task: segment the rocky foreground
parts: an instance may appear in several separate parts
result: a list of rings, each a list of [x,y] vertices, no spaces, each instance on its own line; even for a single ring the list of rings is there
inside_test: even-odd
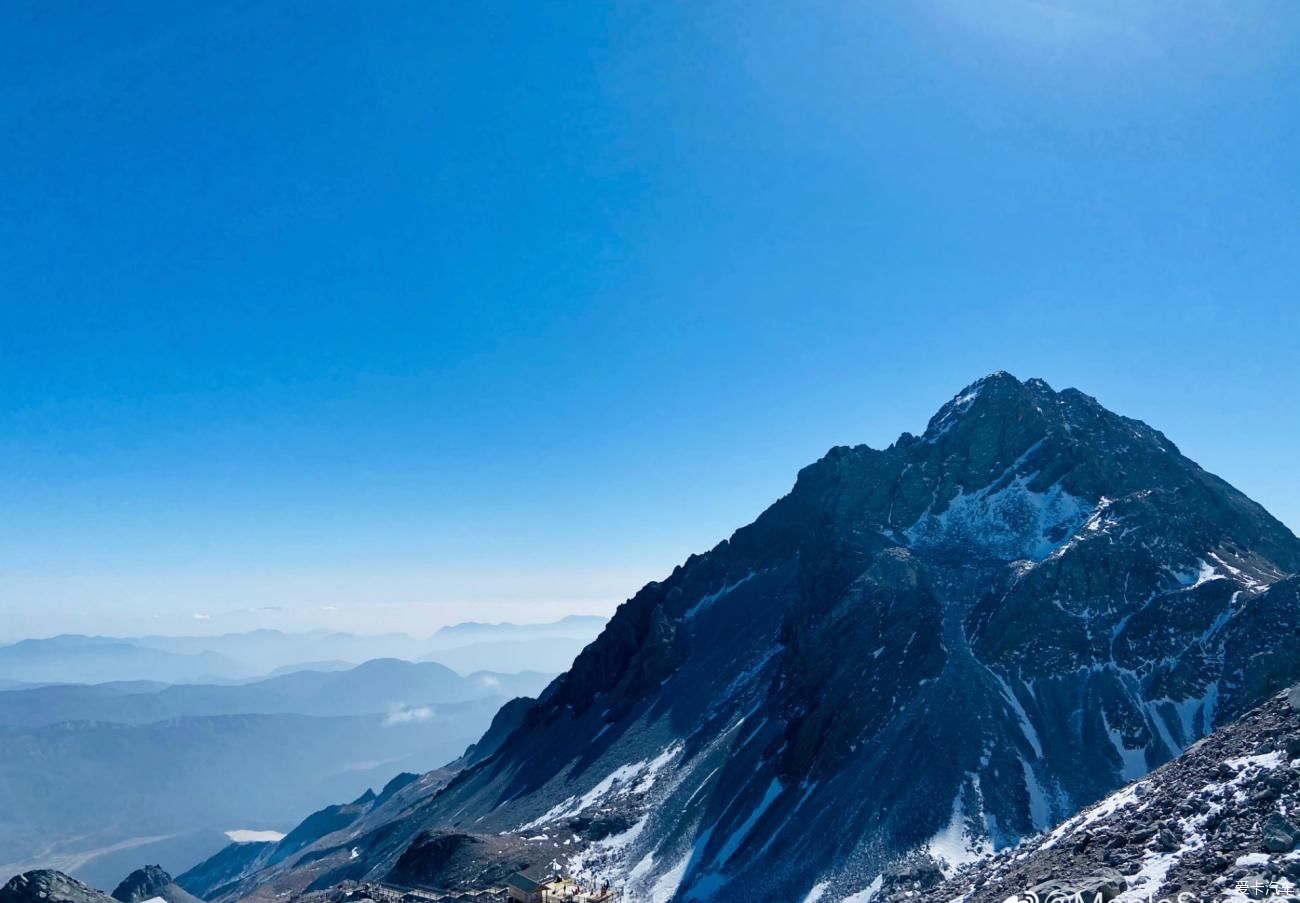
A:
[[[54,870],[34,870],[12,877],[0,890],[0,903],[116,903],[112,897],[65,874]]]
[[[1041,900],[1073,900],[1076,892],[1086,901],[1238,901],[1249,900],[1300,901],[1300,686],[1276,697],[1188,749],[1183,755],[1046,833],[997,856],[968,866],[945,882],[932,864],[917,862],[883,875],[873,903],[998,903],[1033,892]]]

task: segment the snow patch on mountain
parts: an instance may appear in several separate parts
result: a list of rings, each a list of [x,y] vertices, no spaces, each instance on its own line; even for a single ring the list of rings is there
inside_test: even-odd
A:
[[[911,544],[924,548],[940,546],[978,550],[989,556],[1007,561],[1023,559],[1041,561],[1062,545],[1087,519],[1094,509],[1087,501],[1071,494],[1058,482],[1044,491],[1030,490],[1029,485],[1037,473],[1017,477],[1003,486],[1001,479],[975,492],[960,491],[940,513],[927,513],[904,532]]]
[[[683,618],[686,622],[692,620],[720,599],[728,595],[758,575],[757,571],[751,571],[735,582],[726,585],[714,592],[701,597],[695,604],[684,613]]]
[[[539,817],[517,828],[515,833],[524,833],[553,822],[573,817],[596,805],[632,793],[644,793],[653,785],[661,769],[681,752],[681,745],[672,745],[651,760],[643,760],[618,766],[608,773],[602,780],[581,796],[570,796]]]
[[[999,686],[1006,701],[1016,715],[1023,734],[1035,753],[1036,757],[1041,759],[1043,755],[1043,749],[1038,735],[1026,711],[1008,682],[1000,675],[990,670],[989,673],[993,675]]]
[[[870,903],[879,893],[883,885],[883,874],[877,876],[866,888],[847,897],[841,903]]]
[[[950,821],[946,826],[929,840],[925,848],[931,857],[942,864],[945,874],[951,874],[958,866],[975,861],[992,852],[993,848],[989,839],[983,834],[976,835],[970,832],[960,790],[953,803]],[[978,793],[978,775],[970,775],[970,779],[975,783]]]

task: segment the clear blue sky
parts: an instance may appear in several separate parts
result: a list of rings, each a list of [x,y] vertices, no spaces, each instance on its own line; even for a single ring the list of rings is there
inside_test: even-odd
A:
[[[571,611],[602,612],[747,521],[790,486],[797,469],[837,443],[887,444],[976,377],[996,368],[1079,388],[1162,429],[1189,454],[1300,528],[1300,303],[1300,6],[1293,2],[713,3],[247,3],[10,4],[0,25],[6,63],[0,76],[0,635],[327,626],[424,632],[460,618],[541,620]]]

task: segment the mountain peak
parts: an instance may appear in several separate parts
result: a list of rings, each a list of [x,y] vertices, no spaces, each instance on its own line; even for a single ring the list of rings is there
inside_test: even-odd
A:
[[[111,896],[124,903],[134,903],[160,896],[162,891],[173,882],[172,876],[159,865],[148,865],[131,873],[120,883]]]
[[[1055,395],[1046,382],[1040,379],[1022,382],[1007,371],[997,371],[987,375],[965,387],[939,409],[928,424],[924,436],[927,441],[934,442],[954,428],[957,423],[970,417],[978,417],[991,412],[995,414],[1017,416],[1038,406],[1044,397]]]
[[[124,879],[112,893],[112,898],[120,903],[137,903],[158,899],[170,903],[203,903],[177,885],[171,875],[159,865],[148,865],[133,872]]]
[[[976,381],[975,385],[983,385],[997,383],[1009,384],[1018,386],[1023,383],[1009,372],[1004,370],[998,370],[987,374]]]

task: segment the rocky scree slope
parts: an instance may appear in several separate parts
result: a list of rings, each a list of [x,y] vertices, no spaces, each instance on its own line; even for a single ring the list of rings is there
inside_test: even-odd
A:
[[[441,769],[423,774],[401,773],[389,781],[377,795],[370,789],[350,803],[327,806],[311,814],[277,842],[231,843],[208,859],[183,873],[175,881],[187,891],[205,899],[215,900],[235,894],[250,875],[269,875],[289,861],[296,864],[295,878],[310,880],[312,862],[328,859],[341,850],[351,858],[347,840],[354,832],[354,826],[368,815],[380,822],[399,819],[405,805],[403,799],[422,799],[444,785],[453,771]],[[333,839],[335,845],[331,846],[327,839]]]
[[[232,899],[305,887],[304,867],[314,888],[347,879],[384,880],[415,840],[433,830],[528,839],[567,869],[617,881],[629,900],[842,900],[878,885],[885,868],[921,850],[948,868],[1039,832],[1162,763],[1300,676],[1300,541],[1256,503],[1186,458],[1161,432],[1110,412],[1088,395],[998,373],[972,384],[940,409],[921,436],[904,435],[886,450],[840,446],[800,473],[792,491],[728,540],[639,591],[527,713],[495,753],[426,793],[404,796],[401,809],[365,815],[350,827],[346,847],[335,837],[230,889]],[[431,870],[423,882],[438,887],[444,878]]]
[[[1070,819],[1048,833],[986,860],[961,869],[950,881],[924,888],[900,875],[887,874],[875,903],[952,903],[999,903],[1031,891],[1044,901],[1055,894],[1083,893],[1085,900],[1141,901],[1177,898],[1187,892],[1191,899],[1225,901],[1260,899],[1300,902],[1300,697],[1299,687],[1275,698],[1189,748],[1182,756]]]

